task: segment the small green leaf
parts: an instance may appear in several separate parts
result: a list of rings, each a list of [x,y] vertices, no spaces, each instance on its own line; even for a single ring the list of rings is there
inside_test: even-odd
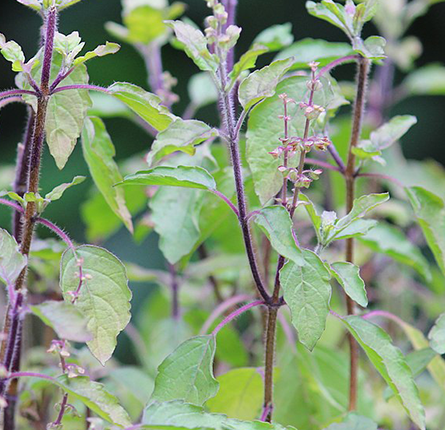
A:
[[[252,73],[240,84],[238,97],[241,104],[246,112],[257,103],[266,98],[273,96],[275,93],[277,86],[284,75],[292,66],[294,59],[285,59],[276,61],[265,67]]]
[[[103,122],[101,119],[92,117],[87,120],[82,135],[82,146],[84,157],[87,163],[92,177],[97,187],[113,211],[123,222],[129,231],[133,232],[133,227],[130,213],[126,205],[124,193],[123,189],[112,187],[117,183],[122,181],[122,177],[114,160],[115,154],[115,149]]]
[[[243,420],[253,420],[257,418],[263,403],[264,382],[257,368],[238,368],[230,371],[218,377],[217,380],[220,385],[218,393],[215,397],[207,401],[206,406],[211,413],[223,413],[232,418]]]
[[[313,1],[306,1],[306,8],[309,14],[316,17],[326,21],[330,23],[344,31],[349,37],[353,36],[352,24],[352,20],[351,16],[346,23],[347,16],[344,10],[344,6],[333,2],[332,0],[322,0],[321,3],[316,3]]]
[[[98,57],[102,57],[108,55],[117,53],[120,49],[120,45],[115,43],[107,42],[105,45],[101,45],[97,47],[92,51],[87,52],[84,56],[79,57],[74,60],[74,66],[77,66],[93,58]]]
[[[109,92],[115,97],[124,103],[134,112],[145,121],[154,128],[159,131],[164,130],[176,117],[165,107],[161,105],[161,99],[154,94],[150,93],[135,85],[127,83],[117,82],[112,85],[108,88]]]
[[[202,71],[216,72],[219,64],[219,60],[217,56],[209,52],[207,45],[207,39],[201,31],[182,21],[166,21],[166,24],[173,29],[177,39],[183,46],[186,53]]]
[[[306,38],[296,42],[278,54],[276,59],[282,59],[292,57],[294,57],[296,61],[292,67],[294,69],[309,68],[308,64],[314,61],[318,62],[320,67],[322,67],[337,59],[348,56],[353,55],[354,52],[349,43],[330,42],[320,39]],[[355,60],[352,58],[351,62]]]
[[[176,151],[181,151],[193,156],[196,151],[195,146],[209,139],[218,135],[217,130],[200,121],[194,120],[183,120],[179,118],[171,123],[167,128],[159,133],[147,157],[148,164],[152,165],[164,157]]]
[[[155,388],[152,396],[152,400],[161,401],[167,401],[179,399],[198,405],[202,405],[209,399],[213,397],[217,394],[219,384],[213,376],[213,362],[216,346],[215,340],[214,336],[209,335],[207,336],[198,336],[188,340],[183,343],[161,363],[158,369],[158,374],[155,381]]]
[[[31,8],[32,9],[36,11],[40,11],[42,7],[42,5],[40,1],[38,0],[16,0],[20,3]]]
[[[79,184],[83,182],[87,178],[83,176],[77,176],[69,183],[64,183],[54,188],[50,193],[46,194],[45,199],[51,201],[59,200],[67,189]]]
[[[299,340],[307,349],[312,350],[321,336],[325,329],[327,316],[329,313],[329,303],[331,295],[331,287],[330,282],[331,276],[329,271],[324,264],[316,254],[308,250],[303,250],[304,262],[303,264],[298,265],[290,261],[280,270],[280,283],[283,289],[286,302],[289,307],[291,312],[292,322],[298,333]]]
[[[269,50],[266,46],[259,44],[254,44],[247,52],[242,55],[238,62],[234,65],[233,70],[229,73],[230,82],[227,89],[231,89],[241,74],[243,72],[250,69],[255,67],[257,58],[261,55],[269,51]]]
[[[384,49],[386,45],[386,41],[383,37],[377,36],[370,36],[364,41],[360,38],[355,38],[353,41],[353,49],[364,57],[373,60],[378,60],[386,58]]]
[[[87,320],[77,308],[73,304],[61,301],[47,301],[39,305],[30,306],[30,310],[48,326],[52,328],[60,339],[78,342],[87,342],[92,340],[92,335],[87,328]]]
[[[4,229],[0,229],[0,280],[4,282],[8,286],[12,286],[21,272],[27,266],[27,258],[20,253],[19,247],[15,239]]]
[[[161,36],[165,33],[167,28],[163,21],[166,20],[165,11],[160,8],[156,8],[146,4],[140,3],[140,6],[131,9],[128,13],[124,14],[123,21],[128,30],[126,41],[133,44],[148,44]]]
[[[116,185],[141,185],[143,186],[156,185],[181,187],[213,190],[216,189],[216,183],[213,177],[204,169],[200,167],[192,166],[165,167],[161,166],[145,171],[140,171],[133,175],[126,176],[123,181]]]
[[[445,230],[445,205],[442,199],[436,195],[420,187],[412,187],[406,189],[409,198],[418,222],[421,227],[428,244],[433,253],[438,265],[445,275],[445,236],[443,233]]]
[[[126,326],[130,319],[130,306],[131,292],[128,287],[125,267],[115,256],[103,248],[87,245],[76,248],[76,256],[70,248],[63,254],[61,264],[60,286],[66,302],[72,302],[72,293],[77,290],[79,283],[79,264],[82,263],[82,272],[85,279],[80,290],[76,305],[88,321],[87,329],[93,334],[93,340],[88,342],[88,346],[95,357],[104,365],[111,356],[117,343],[116,339],[118,335]]]
[[[277,205],[264,208],[255,215],[254,221],[264,232],[270,241],[273,248],[281,255],[299,265],[304,264],[304,261],[302,252],[296,244],[293,234],[292,221],[288,211],[282,206]]]
[[[388,334],[382,329],[376,325],[358,316],[349,316],[342,319],[351,333],[362,347],[373,365],[400,399],[407,413],[413,421],[423,430],[425,429],[425,413],[419,397],[419,393],[410,368],[406,363],[405,358],[399,349],[394,346]]]
[[[370,136],[370,140],[375,147],[379,150],[382,150],[387,148],[396,142],[408,132],[411,127],[417,123],[417,118],[413,116],[409,115],[404,115],[402,116],[395,116],[388,122],[379,127],[378,129],[372,132]]]
[[[402,84],[407,91],[409,95],[445,95],[445,67],[440,64],[430,64],[417,69],[410,73],[405,79]]]
[[[62,376],[57,379],[54,378],[52,382],[75,399],[79,400],[100,417],[110,423],[118,425],[121,428],[126,428],[132,424],[127,413],[118,402],[117,398],[105,390],[104,384],[92,381],[88,377],[80,376],[73,378],[69,378],[66,376]]]
[[[331,265],[331,272],[343,288],[349,297],[363,307],[367,307],[368,301],[365,284],[360,275],[360,270],[358,266],[348,262],[337,262],[332,264]]]
[[[431,280],[431,275],[428,262],[419,249],[407,239],[403,232],[396,227],[386,223],[381,222],[364,236],[360,237],[360,241],[373,250],[387,255],[399,262],[414,268],[424,279]]]
[[[0,33],[0,51],[4,58],[8,61],[12,63],[12,71],[19,72],[23,70],[22,66],[25,61],[25,57],[21,47],[18,43],[14,41],[10,41],[6,42],[4,35]]]
[[[328,426],[325,430],[377,430],[378,425],[370,419],[366,417],[361,416],[353,412],[349,413],[342,423],[335,423]]]
[[[271,52],[280,50],[292,44],[294,37],[292,33],[292,25],[293,24],[289,23],[274,25],[264,30],[257,35],[252,45],[258,44],[266,47]]]
[[[191,102],[195,109],[199,109],[200,108],[216,102],[218,99],[218,92],[214,82],[211,77],[208,73],[203,72],[193,75],[190,79],[188,85],[188,91]]]
[[[428,338],[430,342],[430,345],[433,350],[439,354],[445,354],[445,313],[441,314],[428,334]]]

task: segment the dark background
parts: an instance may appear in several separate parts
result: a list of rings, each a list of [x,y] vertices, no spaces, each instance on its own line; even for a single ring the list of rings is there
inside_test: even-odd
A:
[[[346,41],[341,31],[327,23],[309,16],[305,11],[305,0],[239,0],[238,23],[243,29],[238,52],[246,50],[257,33],[273,24],[292,22],[296,40],[306,37],[323,38],[332,41]],[[396,107],[393,113],[409,113],[418,117],[419,121],[404,141],[404,150],[407,157],[420,159],[433,158],[445,164],[444,132],[445,128],[445,97],[416,97],[407,100]],[[89,50],[111,38],[104,29],[104,23],[108,21],[121,22],[121,9],[120,0],[85,0],[63,12],[60,22],[60,31],[66,34],[78,29]],[[128,81],[146,87],[146,72],[142,60],[131,46],[123,45],[121,51],[116,55],[94,60],[87,63],[92,83],[105,86],[115,81]],[[13,0],[0,0],[0,32],[21,44],[28,59],[35,53],[39,36],[40,17],[29,9]],[[417,62],[418,66],[431,62],[442,62],[445,58],[445,2],[433,7],[429,13],[416,21],[408,32],[420,38],[424,46],[424,53]],[[0,169],[14,163],[16,145],[20,140],[25,118],[25,107],[18,105],[11,105],[0,111]],[[63,203],[54,203],[48,210],[47,216],[66,228],[76,241],[84,241],[82,225],[79,214],[79,206],[91,186],[91,179],[64,196]],[[114,141],[118,160],[148,149],[151,140],[138,126],[121,119],[107,120],[107,126]],[[45,152],[41,185],[44,191],[79,174],[88,175],[86,166],[81,157],[79,144],[64,170],[58,171],[51,157]],[[180,80],[176,90],[183,100],[175,107],[180,114],[186,102],[186,86],[188,78],[198,70],[185,55],[168,46],[163,51],[164,67]],[[200,24],[208,13],[204,0],[184,0],[188,5],[187,16]],[[14,75],[9,64],[0,57],[0,88],[7,89],[13,87]],[[119,243],[120,254],[128,247],[123,245],[122,238],[130,239],[128,233],[121,231],[108,246]],[[340,79],[352,78],[353,68],[349,66],[338,70],[335,75]],[[9,210],[3,208],[0,212],[0,225],[7,226],[9,222]],[[215,107],[199,113],[209,122],[215,114]],[[159,265],[159,256],[154,259],[149,265]],[[367,32],[373,33],[372,25],[368,25]]]

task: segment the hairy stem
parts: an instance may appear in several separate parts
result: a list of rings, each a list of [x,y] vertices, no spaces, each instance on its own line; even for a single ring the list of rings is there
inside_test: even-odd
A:
[[[268,308],[265,353],[265,366],[264,389],[264,398],[263,409],[268,412],[265,414],[264,421],[268,422],[272,422],[273,402],[273,372],[275,353],[275,343],[278,307],[269,306]]]
[[[346,209],[348,214],[352,210],[355,194],[355,164],[356,158],[352,148],[357,146],[360,138],[365,106],[366,100],[367,84],[369,69],[369,60],[360,57],[358,61],[357,84],[356,95],[353,113],[352,129],[347,162],[345,171],[346,189]],[[350,350],[350,372],[349,395],[349,410],[354,411],[357,407],[358,360],[359,351],[357,342],[351,334],[348,334],[348,339]],[[354,239],[350,238],[346,240],[346,262],[354,263]],[[348,315],[355,315],[355,303],[349,296],[345,295]]]

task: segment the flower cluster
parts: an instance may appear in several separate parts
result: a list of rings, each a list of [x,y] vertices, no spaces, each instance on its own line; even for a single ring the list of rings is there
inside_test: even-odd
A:
[[[291,119],[288,113],[288,105],[296,102],[284,93],[278,96],[283,101],[284,109],[284,114],[278,117],[284,121],[284,137],[279,139],[280,145],[268,154],[277,159],[283,157],[284,164],[279,166],[279,171],[288,179],[293,182],[296,188],[308,188],[313,180],[317,180],[322,172],[320,169],[314,170],[303,170],[305,164],[301,162],[298,169],[288,166],[288,160],[297,154],[303,157],[313,149],[320,151],[326,151],[331,142],[327,136],[313,135],[309,137],[310,123],[318,119],[326,111],[323,107],[314,103],[314,93],[321,90],[323,86],[322,82],[317,78],[318,63],[313,62],[308,64],[311,69],[311,79],[307,81],[306,85],[310,93],[308,102],[300,102],[298,105],[306,119],[305,132],[303,137],[295,136],[288,136],[289,126]]]

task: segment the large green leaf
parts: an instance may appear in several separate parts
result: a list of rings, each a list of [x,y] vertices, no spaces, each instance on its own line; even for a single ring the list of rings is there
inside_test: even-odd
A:
[[[296,62],[292,67],[292,69],[296,69],[307,68],[309,63],[315,61],[319,63],[319,67],[322,67],[337,59],[354,54],[350,44],[337,42],[330,42],[320,39],[305,38],[293,44],[278,54],[276,58],[281,59],[292,57],[296,58]],[[355,61],[352,58],[351,61]]]
[[[419,224],[422,229],[428,244],[433,253],[438,264],[443,273],[445,274],[445,236],[443,232],[445,231],[445,205],[443,200],[436,195],[420,187],[412,187],[406,189],[409,198],[412,205]]]
[[[300,342],[309,350],[313,349],[324,331],[326,324],[326,319],[329,312],[329,303],[331,295],[331,287],[330,282],[331,276],[329,271],[319,257],[314,253],[308,250],[302,250],[304,260],[303,264],[298,265],[291,261],[286,264],[280,271],[280,283],[283,289],[286,302],[290,309],[292,318],[292,323],[297,330]]]
[[[219,384],[213,376],[213,362],[216,346],[215,338],[211,335],[193,337],[183,343],[161,363],[158,369],[158,374],[155,381],[155,388],[152,396],[152,400],[160,401],[183,400],[197,405],[201,405],[217,394]]]
[[[390,337],[385,331],[376,325],[358,316],[349,316],[342,319],[345,324],[351,333],[362,347],[378,372],[379,372],[400,400],[406,411],[414,423],[422,429],[425,430],[425,413],[419,397],[419,393],[417,387],[414,382],[411,370],[407,364],[403,355],[400,350],[393,345]]]
[[[20,253],[19,247],[15,239],[4,229],[0,229],[0,280],[4,282],[8,286],[12,286],[19,275],[27,263],[27,258]]]
[[[154,128],[159,131],[164,130],[176,117],[165,107],[161,105],[161,99],[156,95],[146,91],[139,87],[130,83],[118,82],[110,86],[108,90],[112,95],[124,103],[134,112],[145,121]]]
[[[195,146],[209,139],[218,135],[217,131],[201,121],[193,120],[183,120],[179,118],[174,121],[164,130],[159,133],[156,138],[147,157],[148,164],[152,165],[164,157],[176,151],[181,151],[193,156],[196,151]]]
[[[130,232],[134,231],[130,213],[126,205],[124,193],[123,189],[113,187],[114,184],[123,181],[118,166],[114,160],[115,154],[115,149],[108,133],[102,120],[94,117],[87,120],[82,136],[82,145],[84,157],[88,165],[92,177],[97,187],[114,213],[120,218]]]
[[[445,67],[440,64],[431,64],[415,70],[408,75],[403,82],[403,87],[405,88],[409,95],[445,95]]]
[[[324,430],[377,430],[377,424],[370,419],[366,417],[361,416],[353,412],[349,413],[342,423],[334,423],[329,426]]]
[[[92,336],[87,327],[87,320],[77,307],[70,303],[62,301],[47,301],[39,305],[30,306],[31,312],[38,317],[48,326],[54,329],[60,339],[78,342],[86,342],[92,340]]]
[[[349,297],[363,307],[367,307],[368,301],[364,280],[360,276],[360,271],[359,267],[351,263],[345,262],[337,262],[332,264],[331,265],[331,270],[333,275],[343,288]]]
[[[264,68],[254,72],[245,79],[240,85],[238,94],[239,100],[244,109],[247,111],[258,102],[275,94],[277,86],[284,75],[291,67],[293,63],[293,59],[277,60]]]
[[[220,385],[218,393],[215,397],[206,402],[206,407],[213,413],[224,413],[230,417],[245,420],[253,420],[259,416],[263,402],[263,395],[264,385],[262,377],[257,368],[238,368],[230,371],[218,377],[217,379]]]
[[[79,259],[81,262],[84,279],[76,305],[88,321],[87,329],[93,334],[93,340],[87,344],[95,357],[103,364],[110,358],[115,348],[118,334],[125,328],[130,319],[130,306],[131,292],[128,287],[125,267],[115,256],[105,249],[88,245],[84,245],[76,248],[76,256],[70,248],[62,255],[60,284],[65,300],[71,303],[73,293],[78,288],[79,280]]]
[[[87,377],[79,376],[75,378],[69,378],[66,376],[62,376],[51,381],[58,386],[64,391],[74,398],[79,400],[100,417],[108,422],[116,425],[120,428],[126,428],[132,424],[127,413],[118,402],[117,398],[105,390],[104,384],[92,381]]]
[[[384,149],[390,146],[397,141],[408,132],[411,127],[417,123],[417,118],[413,116],[409,115],[400,115],[394,117],[389,121],[381,126],[376,130],[371,133],[370,138],[371,142],[379,149]]]
[[[270,241],[273,248],[281,255],[297,264],[301,265],[304,264],[304,258],[302,252],[296,243],[293,234],[292,221],[288,212],[284,206],[279,206],[277,205],[264,208],[255,215],[254,221],[264,232]]]
[[[216,72],[219,62],[217,55],[210,53],[207,46],[207,40],[203,33],[198,29],[182,21],[168,21],[166,22],[173,30],[178,40],[183,46],[186,53],[195,63],[201,70],[205,71]]]
[[[273,25],[259,33],[254,40],[253,45],[258,44],[265,46],[270,51],[276,51],[284,48],[292,44],[294,37],[292,33],[292,23],[286,23],[284,24]]]
[[[431,280],[431,275],[428,262],[419,249],[415,245],[411,243],[402,231],[396,227],[386,223],[381,222],[366,234],[360,237],[360,241],[376,252],[380,252],[389,256],[401,263],[412,267],[427,280]]]
[[[441,314],[428,334],[428,338],[430,342],[431,348],[439,354],[445,354],[445,313]]]
[[[203,168],[195,166],[164,167],[160,166],[150,170],[137,172],[136,174],[126,176],[123,181],[116,185],[140,185],[144,186],[155,185],[180,187],[212,190],[216,189],[216,183],[213,177]]]

